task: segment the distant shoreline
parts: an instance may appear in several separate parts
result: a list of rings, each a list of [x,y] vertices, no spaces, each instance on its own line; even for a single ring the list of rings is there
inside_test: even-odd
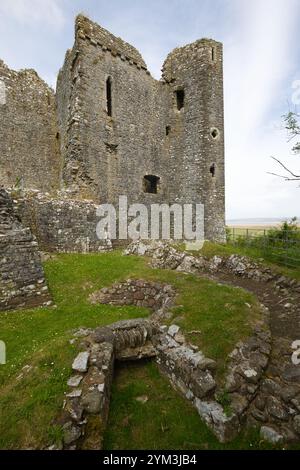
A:
[[[258,227],[256,226],[263,227],[275,227],[281,224],[285,221],[288,221],[292,219],[288,217],[284,218],[285,217],[281,218],[260,218],[238,219],[229,219],[226,221],[226,225],[233,227]],[[300,223],[300,216],[298,219],[298,226]]]

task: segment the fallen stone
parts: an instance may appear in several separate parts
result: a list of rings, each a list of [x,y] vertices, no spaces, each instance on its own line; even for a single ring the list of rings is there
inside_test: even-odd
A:
[[[77,426],[71,422],[67,422],[63,427],[63,438],[65,445],[69,445],[78,439],[81,435],[81,430],[79,426]]]
[[[171,325],[168,330],[168,334],[172,337],[174,337],[179,331],[180,327],[176,325]]]
[[[202,370],[209,370],[213,371],[216,370],[217,366],[217,362],[209,358],[204,357],[198,364],[198,368]]]
[[[289,402],[296,396],[299,391],[299,388],[295,386],[285,386],[281,391],[281,397],[285,402]]]
[[[267,426],[262,426],[260,431],[260,435],[262,439],[272,444],[277,444],[283,441],[283,436],[276,431],[272,428]]]
[[[135,400],[143,404],[145,404],[147,401],[148,403],[149,397],[145,395],[144,395],[137,397]]]
[[[293,422],[293,426],[296,433],[300,435],[300,415],[298,415],[294,417]]]
[[[78,337],[76,338],[88,336],[91,332],[93,330],[85,328],[81,328],[79,329],[78,330],[74,332],[73,336]]]
[[[103,399],[103,395],[96,389],[93,390],[88,392],[82,396],[82,404],[84,408],[88,413],[92,414],[96,414],[100,412]]]
[[[83,408],[78,397],[73,399],[71,399],[67,400],[64,408],[66,412],[68,412],[72,419],[77,422],[81,421],[83,413]]]
[[[253,369],[246,369],[248,370],[244,370],[244,373],[245,377],[249,379],[257,376],[257,372]]]
[[[80,389],[76,389],[78,390],[74,390],[66,395],[69,398],[79,398],[82,394],[82,390]]]
[[[287,367],[286,368],[283,373],[283,378],[288,381],[297,382],[295,383],[300,383],[300,367],[292,365]]]
[[[266,422],[266,417],[264,413],[256,408],[254,408],[251,413],[254,418],[258,421],[262,422]]]
[[[216,388],[216,383],[214,379],[211,374],[207,371],[195,371],[192,376],[190,384],[190,387],[192,391],[195,395],[196,396],[200,398],[204,398],[206,396]]]
[[[228,416],[224,413],[223,407],[219,403],[215,402],[208,402],[202,401],[197,398],[195,400],[195,405],[198,412],[201,417],[212,430],[219,440],[223,443],[231,441],[234,437],[238,434],[240,427],[238,419],[236,415]]]
[[[288,418],[288,414],[283,407],[280,401],[276,398],[272,396],[267,397],[267,402],[266,409],[269,414],[275,418],[279,420],[286,421]]]
[[[177,343],[182,344],[186,343],[185,342],[185,338],[184,335],[180,332],[179,332],[175,334],[174,339]]]
[[[72,365],[72,369],[79,372],[86,372],[87,370],[88,362],[90,353],[86,351],[87,352],[80,352],[75,359]]]
[[[81,382],[83,377],[80,375],[74,375],[76,376],[72,376],[67,382],[68,386],[73,387],[78,387],[80,383]]]

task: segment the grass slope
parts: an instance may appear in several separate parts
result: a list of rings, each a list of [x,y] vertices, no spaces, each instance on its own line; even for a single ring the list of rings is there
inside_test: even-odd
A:
[[[119,251],[106,254],[91,254],[87,255],[67,254],[58,255],[45,263],[46,276],[56,307],[0,313],[0,339],[6,342],[7,350],[7,364],[0,367],[0,449],[40,448],[61,438],[61,431],[53,422],[62,405],[67,380],[71,373],[71,364],[76,352],[75,346],[70,344],[72,330],[82,327],[94,327],[111,323],[123,319],[146,316],[150,313],[146,309],[129,306],[120,307],[105,305],[91,305],[88,301],[89,294],[102,287],[129,278],[141,278],[173,284],[179,294],[173,316],[186,332],[198,330],[198,334],[190,335],[192,341],[200,346],[205,353],[219,362],[220,369],[224,366],[224,359],[239,339],[250,332],[250,323],[258,314],[258,306],[252,295],[239,289],[219,285],[207,280],[171,271],[151,270],[144,258],[122,256]],[[168,433],[167,441],[160,441],[169,448],[177,448],[181,443],[195,440],[194,434],[198,436],[197,444],[206,441],[207,430],[193,409],[181,418],[181,425],[176,432]],[[152,364],[146,368],[153,381],[153,388],[160,390],[153,405],[157,416],[165,406],[168,413],[173,413],[174,404],[187,410],[183,400],[170,390],[170,402],[162,397],[169,386],[156,372]],[[135,442],[141,447],[148,448],[154,445],[151,421],[143,422],[145,429],[143,437]],[[135,379],[128,368],[128,387],[133,380],[132,388],[142,386],[138,375]],[[114,392],[111,411],[113,417],[120,399]],[[113,431],[109,431],[108,443],[113,446],[114,438]],[[188,440],[184,437],[187,432],[193,434]],[[30,365],[29,369],[22,372],[24,365]],[[126,446],[136,447],[132,440]],[[117,380],[114,390],[119,390]]]

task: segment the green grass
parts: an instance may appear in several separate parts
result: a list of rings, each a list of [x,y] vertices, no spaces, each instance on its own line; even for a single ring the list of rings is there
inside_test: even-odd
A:
[[[129,306],[90,305],[88,299],[90,293],[115,282],[129,278],[143,278],[172,284],[178,291],[177,303],[173,313],[176,320],[187,333],[192,330],[199,330],[198,334],[188,335],[194,344],[198,344],[205,353],[218,361],[220,371],[224,366],[224,359],[239,339],[249,334],[251,330],[250,324],[259,317],[258,307],[254,297],[242,290],[216,284],[210,281],[193,276],[166,270],[153,270],[148,266],[145,258],[122,256],[120,252],[115,251],[107,254],[92,254],[86,255],[66,254],[58,255],[45,263],[46,276],[56,307],[0,313],[0,339],[5,341],[7,349],[7,364],[0,367],[0,449],[40,448],[54,441],[59,441],[61,432],[54,422],[62,406],[67,379],[71,374],[71,365],[77,349],[69,341],[72,337],[72,330],[82,327],[95,327],[108,324],[122,319],[146,316],[150,313],[146,309]],[[178,445],[180,438],[169,433],[169,448]],[[21,379],[17,379],[24,365],[31,365],[31,370]],[[204,429],[198,417],[195,426]],[[144,447],[148,445],[147,437],[150,432],[145,433]],[[156,413],[160,413],[159,403]],[[182,440],[186,431],[182,430]]]
[[[104,438],[104,448],[108,450],[135,450],[139,449],[166,450],[172,449],[176,450],[250,449],[268,449],[273,448],[260,440],[258,430],[244,431],[232,442],[227,444],[220,444],[214,435],[200,419],[195,409],[171,387],[167,379],[160,374],[156,365],[152,362],[123,365],[117,369],[113,386],[110,415],[107,429]],[[143,404],[135,400],[142,396],[148,397],[148,401]]]

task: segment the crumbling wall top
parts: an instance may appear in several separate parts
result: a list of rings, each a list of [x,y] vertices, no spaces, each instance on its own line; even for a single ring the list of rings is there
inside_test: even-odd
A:
[[[93,22],[88,18],[80,14],[76,19],[76,37],[83,39],[89,39],[94,45],[98,45],[105,47],[115,55],[123,55],[130,60],[131,60],[138,65],[146,69],[147,68],[146,64],[138,50],[120,38],[113,35],[113,34],[106,30],[96,23]]]
[[[10,69],[4,61],[0,59],[0,78],[4,78],[18,80],[22,81],[23,86],[27,86],[34,85],[36,89],[40,88],[39,92],[45,93],[47,94],[48,92],[54,95],[53,89],[42,79],[34,69],[24,69],[16,70]]]
[[[162,71],[162,76],[167,82],[172,80],[171,72],[172,68],[172,63],[175,62],[185,64],[187,65],[191,62],[196,60],[209,63],[212,56],[207,54],[207,61],[205,54],[202,53],[205,51],[211,51],[214,49],[222,50],[223,45],[221,43],[209,38],[202,38],[192,43],[173,49],[168,55],[166,59],[163,64]]]

